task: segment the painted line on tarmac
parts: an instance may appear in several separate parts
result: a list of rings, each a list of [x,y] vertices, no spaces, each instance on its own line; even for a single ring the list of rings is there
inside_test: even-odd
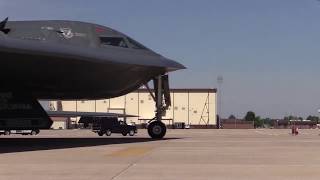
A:
[[[137,156],[141,156],[153,150],[155,148],[153,147],[131,147],[127,148],[114,152],[108,156],[117,157],[128,157]]]

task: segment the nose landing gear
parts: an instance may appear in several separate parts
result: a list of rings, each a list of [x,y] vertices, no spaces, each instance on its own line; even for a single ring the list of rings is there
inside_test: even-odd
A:
[[[149,121],[148,127],[148,133],[151,138],[155,139],[159,139],[163,138],[166,134],[166,125],[162,122],[162,116],[165,116],[165,113],[167,109],[171,106],[171,101],[169,88],[169,84],[168,75],[162,75],[157,77],[153,79],[154,85],[154,95],[148,86],[147,84],[146,86],[147,88],[154,101],[156,102],[156,111],[155,118]]]

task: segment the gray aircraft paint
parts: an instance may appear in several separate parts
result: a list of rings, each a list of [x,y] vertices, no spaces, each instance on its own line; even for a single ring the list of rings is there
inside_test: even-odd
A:
[[[29,91],[35,98],[44,99],[89,99],[110,98],[120,96],[128,93],[136,89],[156,76],[172,71],[185,68],[183,65],[162,56],[149,49],[134,49],[132,44],[128,41],[127,36],[110,28],[99,25],[74,21],[22,21],[8,22],[6,28],[12,30],[7,34],[0,33],[0,53],[1,57],[0,66],[0,73],[1,91]],[[101,45],[99,37],[121,37],[125,38],[128,48],[117,47]]]

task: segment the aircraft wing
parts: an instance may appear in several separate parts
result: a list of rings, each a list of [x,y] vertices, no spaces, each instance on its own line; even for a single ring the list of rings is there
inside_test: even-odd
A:
[[[139,117],[135,115],[122,114],[114,113],[92,112],[84,112],[66,111],[47,111],[48,116],[53,117],[84,117],[82,116],[89,117]]]

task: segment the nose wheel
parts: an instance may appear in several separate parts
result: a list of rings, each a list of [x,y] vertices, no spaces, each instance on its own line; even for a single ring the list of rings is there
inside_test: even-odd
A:
[[[162,116],[165,116],[165,113],[167,109],[171,106],[171,102],[169,86],[169,82],[168,75],[162,75],[153,79],[154,87],[154,95],[153,93],[150,89],[147,83],[146,85],[145,85],[154,101],[155,101],[156,109],[155,118],[149,121],[148,129],[148,133],[151,138],[156,139],[160,139],[164,137],[166,133],[166,125],[160,121],[162,121]]]
[[[160,139],[164,137],[166,133],[166,128],[165,124],[160,121],[155,121],[151,122],[148,126],[148,133],[151,138],[156,139]]]

